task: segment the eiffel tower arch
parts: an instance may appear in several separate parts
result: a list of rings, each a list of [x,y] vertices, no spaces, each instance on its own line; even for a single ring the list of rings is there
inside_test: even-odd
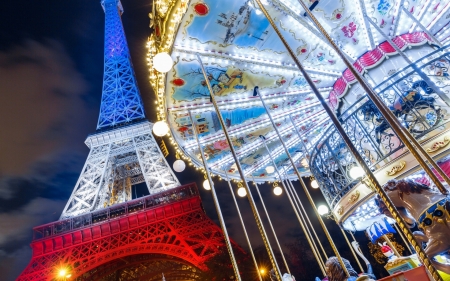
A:
[[[197,187],[193,184],[181,186],[164,157],[151,132],[153,124],[147,120],[137,84],[121,19],[123,10],[120,0],[101,0],[105,15],[105,38],[104,71],[101,106],[96,132],[87,137],[85,142],[90,151],[79,178],[59,220],[33,229],[32,259],[17,280],[58,280],[61,268],[67,270],[71,280],[119,280],[114,278],[122,274],[124,280],[158,280],[151,268],[172,268],[174,276],[188,274],[193,281],[199,270],[207,270],[205,262],[220,252],[225,245],[221,229],[208,218],[203,209]],[[133,199],[131,186],[145,182],[150,195]],[[140,266],[141,276],[130,274]]]

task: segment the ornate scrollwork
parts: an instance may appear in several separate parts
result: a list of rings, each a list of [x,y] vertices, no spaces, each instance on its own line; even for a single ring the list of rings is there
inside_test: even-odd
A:
[[[355,203],[358,199],[360,195],[360,193],[357,189],[350,197],[348,200],[348,203],[351,204]]]
[[[399,172],[403,170],[406,166],[406,161],[401,161],[400,163],[391,167],[391,169],[386,171],[386,175],[390,176],[394,176],[395,175]]]
[[[435,152],[447,146],[450,142],[450,138],[447,136],[445,136],[443,141],[439,141],[435,142],[432,146],[426,149],[426,152],[431,153]]]
[[[339,208],[337,210],[337,214],[341,216],[343,214],[344,210],[343,206],[339,206]]]

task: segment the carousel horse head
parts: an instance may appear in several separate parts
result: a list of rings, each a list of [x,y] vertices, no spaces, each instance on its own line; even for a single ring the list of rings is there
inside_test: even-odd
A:
[[[346,281],[347,277],[344,271],[341,266],[337,257],[331,257],[326,261],[325,265],[326,269],[326,273],[329,281]],[[354,277],[358,277],[357,273],[353,268],[348,260],[344,258],[342,258],[344,264],[350,276]]]
[[[422,231],[415,231],[413,234],[417,241],[427,243],[426,247],[424,251],[430,258],[450,250],[450,240],[447,238],[450,237],[450,217],[449,213],[450,207],[450,203],[445,195],[431,189],[427,186],[410,180],[391,180],[382,187],[406,222],[410,224],[412,220],[416,222]],[[432,260],[433,265],[439,270],[450,273],[450,264],[443,264],[435,260]],[[378,198],[378,205],[381,211],[386,214],[387,208]]]

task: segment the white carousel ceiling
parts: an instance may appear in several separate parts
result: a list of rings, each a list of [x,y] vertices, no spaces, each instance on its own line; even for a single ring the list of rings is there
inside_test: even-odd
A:
[[[195,0],[190,2],[177,31],[171,55],[175,62],[173,69],[167,74],[165,82],[164,110],[170,125],[174,139],[183,152],[200,166],[201,162],[188,111],[190,110],[200,132],[200,141],[207,157],[208,162],[214,173],[234,178],[238,176],[231,154],[210,99],[204,78],[195,55],[200,54],[223,116],[246,174],[258,180],[275,180],[275,173],[267,173],[265,167],[273,165],[259,135],[265,136],[270,151],[282,173],[292,174],[284,151],[258,98],[252,96],[254,87],[258,86],[283,137],[300,171],[308,174],[307,151],[331,123],[269,23],[253,0]],[[375,24],[389,37],[402,42],[404,48],[432,42],[431,34],[444,44],[448,41],[450,0],[320,0],[313,9],[313,13],[350,59],[357,63],[360,71],[377,66],[392,51],[381,43],[387,40],[370,23]],[[332,107],[337,107],[337,101],[349,88],[351,78],[345,77],[345,66],[305,14],[297,0],[262,0],[262,2],[305,67],[316,85],[325,97],[330,97]],[[413,17],[428,29],[424,32],[414,21]],[[290,118],[292,118],[301,135],[297,135]],[[310,7],[316,1],[304,1]]]

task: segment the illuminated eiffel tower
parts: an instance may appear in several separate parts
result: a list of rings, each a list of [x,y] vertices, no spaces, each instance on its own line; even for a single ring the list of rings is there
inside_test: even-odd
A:
[[[219,252],[219,248],[224,245],[221,230],[204,214],[196,184],[181,186],[162,154],[151,132],[153,124],[146,120],[144,109],[139,92],[121,19],[123,9],[120,0],[101,0],[105,15],[104,75],[100,113],[96,132],[88,137],[85,142],[90,151],[77,183],[59,221],[34,228],[32,247],[33,253],[31,261],[17,280],[56,280],[68,278],[72,280],[119,280],[115,274],[129,274],[124,280],[160,280],[162,271],[170,278],[170,271],[180,272],[181,268],[190,276],[198,269],[206,269],[205,261]],[[157,269],[153,275],[137,276],[139,270],[119,271],[132,264]],[[132,200],[132,186],[141,183],[145,183],[150,195]]]

